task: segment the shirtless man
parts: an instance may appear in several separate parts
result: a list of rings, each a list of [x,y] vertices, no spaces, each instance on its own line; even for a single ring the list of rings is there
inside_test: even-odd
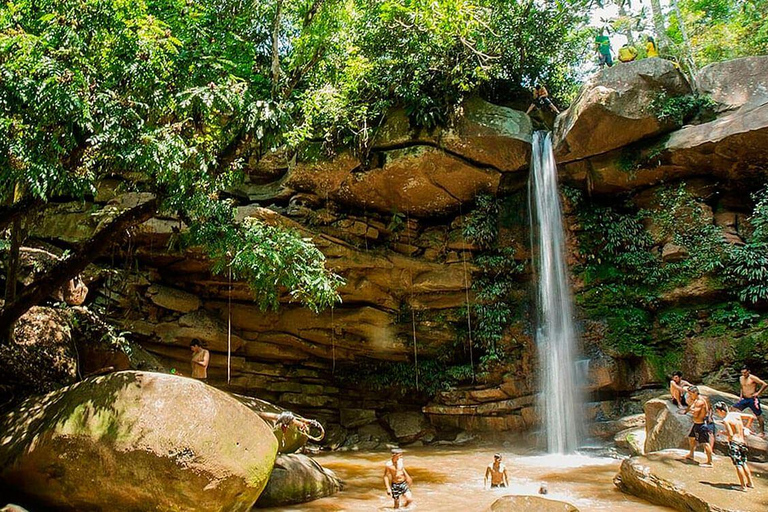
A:
[[[705,399],[700,396],[697,386],[690,386],[687,391],[692,401],[685,410],[680,412],[680,414],[685,414],[692,411],[693,422],[693,426],[688,436],[689,440],[690,450],[689,454],[684,459],[695,462],[695,449],[697,444],[703,444],[707,458],[706,462],[699,467],[712,468],[712,448],[710,442],[711,431],[706,424],[706,420],[709,412],[709,408]]]
[[[670,393],[672,397],[672,403],[679,408],[683,408],[688,405],[685,398],[685,394],[687,390],[691,385],[689,382],[682,379],[682,372],[676,371],[673,375],[670,384]]]
[[[493,463],[487,466],[484,478],[484,489],[487,488],[487,482],[490,476],[491,483],[490,488],[509,487],[508,477],[505,465],[501,462],[502,458],[500,453],[495,454]]]
[[[207,381],[207,369],[209,364],[210,356],[209,351],[203,348],[199,339],[193,339],[190,344],[190,348],[192,352],[191,365],[191,376],[196,379]]]
[[[733,406],[737,409],[741,411],[748,407],[754,413],[757,418],[760,431],[759,436],[764,436],[764,420],[762,413],[761,405],[759,401],[759,397],[768,385],[764,381],[750,373],[750,369],[746,366],[741,368],[740,387],[740,400]]]
[[[748,449],[745,441],[744,432],[744,427],[742,421],[742,413],[734,411],[729,413],[725,402],[718,402],[714,407],[716,413],[722,420],[728,440],[729,455],[736,469],[742,491],[746,491],[749,488],[754,488],[751,471],[747,463]]]
[[[391,460],[386,463],[383,477],[387,495],[391,496],[394,501],[394,508],[399,510],[401,496],[404,500],[403,506],[407,507],[414,501],[409,487],[412,485],[412,479],[404,467],[401,449],[396,448],[391,450]]]

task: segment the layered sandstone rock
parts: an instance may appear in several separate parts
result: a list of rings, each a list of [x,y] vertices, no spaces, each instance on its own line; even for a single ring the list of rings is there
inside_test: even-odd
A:
[[[41,397],[30,398],[2,419],[0,446],[0,480],[5,487],[19,493],[42,508],[62,510],[154,510],[246,511],[251,508],[266,484],[275,460],[277,441],[261,418],[227,394],[195,380],[165,374],[136,372],[118,372],[107,376],[92,378]]]
[[[768,481],[759,475],[754,478],[755,488],[747,494],[739,493],[738,479],[730,459],[714,456],[714,468],[701,468],[695,464],[686,464],[682,459],[687,453],[682,450],[666,450],[659,452],[624,460],[614,482],[620,490],[657,504],[686,512],[756,512],[765,510],[765,503],[768,498]]]
[[[554,139],[556,156],[559,162],[569,162],[601,154],[668,131],[675,126],[658,120],[650,105],[661,96],[672,97],[689,94],[691,90],[684,76],[668,61],[661,59],[644,59],[635,62],[602,70],[585,84],[576,100],[557,120]]]

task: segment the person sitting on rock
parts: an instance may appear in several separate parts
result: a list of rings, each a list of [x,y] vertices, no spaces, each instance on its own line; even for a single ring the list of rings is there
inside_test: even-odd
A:
[[[655,39],[649,34],[646,38],[646,57],[649,58],[659,57],[658,50],[656,46]]]
[[[542,109],[546,107],[553,111],[555,114],[559,114],[559,111],[549,98],[548,92],[544,86],[538,83],[537,82],[532,90],[533,96],[533,103],[531,104],[526,112],[527,115],[531,113],[534,109]]]
[[[695,463],[695,449],[698,443],[704,445],[704,449],[707,457],[707,461],[699,466],[703,468],[712,468],[712,448],[710,442],[711,431],[706,422],[709,410],[706,400],[700,396],[698,388],[695,386],[688,387],[688,393],[690,397],[690,403],[684,411],[680,411],[680,414],[686,414],[692,411],[693,423],[692,428],[688,435],[690,448],[690,453],[684,458]]]
[[[487,466],[484,478],[484,489],[487,488],[487,484],[490,476],[490,488],[509,487],[508,477],[505,465],[501,462],[502,458],[501,454],[495,453],[493,462]]]
[[[620,48],[618,54],[619,62],[626,63],[634,61],[637,57],[638,53],[637,49],[633,46],[627,43]]]
[[[723,402],[717,402],[714,407],[717,415],[722,419],[728,441],[728,445],[729,455],[736,469],[742,491],[747,491],[748,488],[754,488],[751,471],[747,463],[748,455],[748,448],[745,439],[745,429],[742,422],[742,413],[735,411],[729,413],[727,405]]]
[[[679,408],[687,407],[688,404],[685,397],[686,390],[692,385],[688,381],[682,380],[682,371],[676,371],[673,375],[670,384],[670,393],[672,396],[672,403]]]
[[[200,340],[198,339],[193,339],[190,344],[190,348],[192,352],[191,367],[191,376],[196,379],[206,382],[207,380],[207,370],[210,359],[210,354],[208,350],[204,349]]]
[[[766,388],[768,384],[756,376],[751,374],[749,367],[743,366],[741,370],[740,385],[740,400],[733,406],[742,412],[745,408],[749,408],[757,417],[760,431],[759,436],[764,436],[764,419],[762,415],[762,410],[759,398],[762,393]]]

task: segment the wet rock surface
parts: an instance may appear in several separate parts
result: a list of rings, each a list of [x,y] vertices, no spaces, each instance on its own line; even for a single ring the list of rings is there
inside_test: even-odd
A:
[[[763,512],[768,506],[768,482],[763,473],[753,470],[755,488],[745,492],[740,491],[736,471],[728,458],[714,456],[714,468],[702,468],[695,464],[686,463],[681,460],[687,453],[682,450],[667,450],[642,456],[633,457],[624,461],[614,483],[623,491],[656,504],[687,512]]]
[[[535,496],[504,496],[493,503],[487,510],[487,512],[515,512],[525,510],[534,510],[544,512],[578,512],[577,508],[570,504],[563,502]]]
[[[335,494],[343,488],[343,484],[333,471],[323,467],[315,460],[305,455],[299,454],[282,454],[277,457],[267,485],[256,503],[256,508],[276,507],[307,502]]]

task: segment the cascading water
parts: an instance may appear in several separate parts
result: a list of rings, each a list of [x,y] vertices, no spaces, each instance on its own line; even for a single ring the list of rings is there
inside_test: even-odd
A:
[[[573,452],[578,447],[582,423],[579,412],[582,402],[580,398],[580,385],[576,369],[576,333],[573,323],[573,311],[571,293],[567,279],[567,268],[565,258],[565,238],[558,187],[556,166],[552,148],[551,136],[548,132],[536,131],[533,137],[533,150],[529,191],[529,202],[531,208],[533,247],[538,246],[537,270],[538,284],[538,326],[536,336],[540,365],[539,375],[541,395],[540,411],[544,419],[548,452],[561,454]]]

